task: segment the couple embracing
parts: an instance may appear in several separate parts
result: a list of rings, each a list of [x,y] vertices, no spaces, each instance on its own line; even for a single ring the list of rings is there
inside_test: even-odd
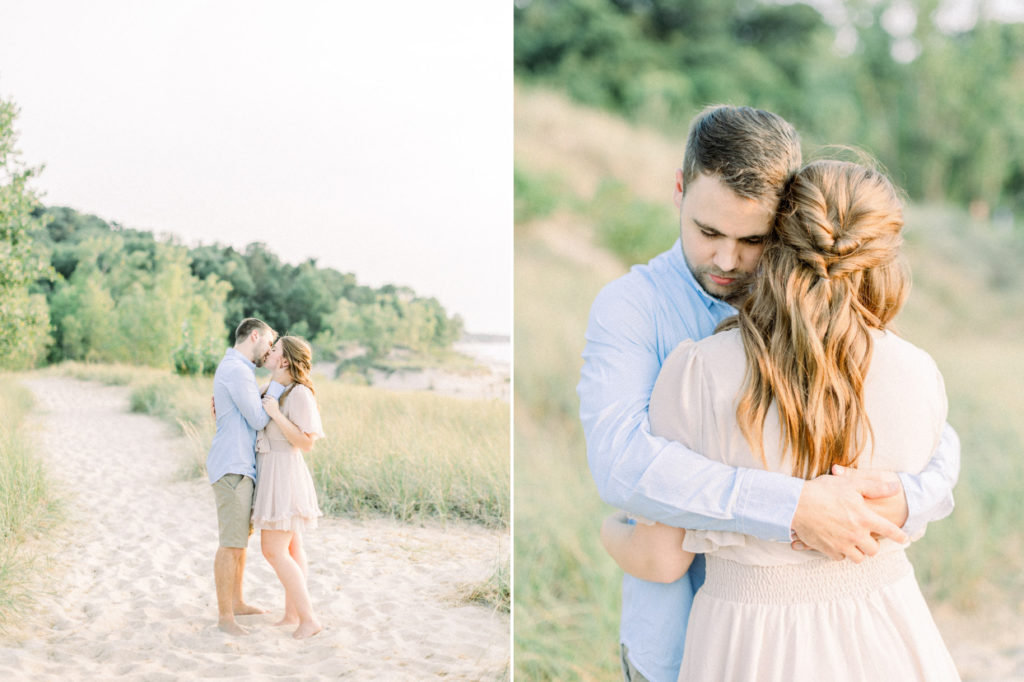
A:
[[[228,348],[215,373],[213,404],[217,427],[206,462],[216,504],[220,542],[214,562],[219,628],[233,635],[248,634],[236,621],[235,616],[265,613],[263,609],[245,603],[242,586],[248,540],[254,528],[260,530],[262,551],[285,589],[285,610],[277,625],[296,625],[293,635],[297,640],[317,634],[322,628],[313,611],[307,586],[307,563],[302,532],[316,527],[320,512],[312,479],[303,456],[324,433],[310,376],[312,355],[309,345],[299,337],[285,336],[275,340],[275,331],[263,321],[247,317],[236,329],[234,347]],[[264,366],[271,371],[271,381],[264,387],[257,386],[255,368]]]
[[[899,194],[884,174],[860,164],[822,160],[803,165],[797,131],[777,115],[746,107],[710,107],[693,120],[675,187],[681,238],[672,248],[605,287],[592,305],[579,392],[590,469],[603,499],[625,511],[604,520],[602,543],[624,571],[620,651],[625,680],[677,680],[959,680],[905,555],[905,545],[951,511],[960,458],[958,438],[946,422],[946,394],[933,359],[889,329],[909,290],[909,272],[900,250],[903,221]]]

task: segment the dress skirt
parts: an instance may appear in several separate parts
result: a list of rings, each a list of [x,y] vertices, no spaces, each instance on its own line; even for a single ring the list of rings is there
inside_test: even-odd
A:
[[[317,518],[323,514],[318,507],[314,483],[301,451],[296,449],[287,451],[275,451],[257,454],[257,485],[253,503],[252,520],[254,529],[282,530],[300,532],[317,527]]]
[[[883,552],[858,564],[821,559],[782,565],[749,565],[708,554],[706,581],[693,600],[679,681],[861,681],[938,682],[960,679],[922,595],[903,549]]]

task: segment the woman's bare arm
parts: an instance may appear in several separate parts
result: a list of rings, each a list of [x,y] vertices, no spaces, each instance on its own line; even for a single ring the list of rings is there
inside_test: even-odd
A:
[[[670,583],[680,579],[687,571],[693,559],[693,553],[682,550],[685,530],[658,523],[652,525],[630,524],[624,511],[608,516],[602,524],[600,536],[605,549],[626,573],[651,582]]]

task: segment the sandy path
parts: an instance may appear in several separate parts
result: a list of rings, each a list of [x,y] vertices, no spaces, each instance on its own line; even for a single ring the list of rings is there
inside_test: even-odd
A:
[[[271,626],[283,610],[283,590],[260,552],[258,535],[250,542],[245,583],[246,599],[271,610],[270,614],[238,619],[253,631],[249,637],[233,638],[217,630],[212,561],[217,545],[212,493],[205,481],[179,481],[175,475],[187,446],[168,425],[152,417],[127,413],[128,390],[58,377],[35,376],[24,381],[37,398],[37,409],[29,424],[55,478],[65,485],[71,519],[57,540],[59,549],[53,570],[46,571],[53,594],[44,598],[36,624],[0,645],[0,679],[108,679],[169,680],[202,678],[235,679],[328,679],[419,680],[437,677],[461,680],[501,679],[509,658],[509,617],[481,606],[458,603],[459,586],[488,579],[499,555],[507,556],[507,534],[468,525],[423,528],[386,521],[325,520],[307,539],[310,593],[326,630],[307,641],[292,640],[288,629]]]

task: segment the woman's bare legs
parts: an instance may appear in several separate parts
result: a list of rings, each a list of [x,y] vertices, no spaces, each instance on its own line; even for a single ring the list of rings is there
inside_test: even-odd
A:
[[[286,619],[287,617],[287,604],[290,602],[298,618],[299,625],[292,636],[300,639],[314,635],[323,628],[313,614],[310,598],[306,586],[306,579],[302,568],[289,551],[289,547],[296,534],[290,531],[264,530],[260,531],[263,554],[271,565],[285,589],[286,599]]]
[[[306,554],[303,546],[301,533],[293,532],[293,536],[291,541],[288,546],[289,554],[302,571],[304,582],[308,587],[308,570]],[[292,600],[286,592],[285,603],[285,612],[283,618],[274,624],[277,626],[292,625],[298,625],[300,621],[298,613]]]

